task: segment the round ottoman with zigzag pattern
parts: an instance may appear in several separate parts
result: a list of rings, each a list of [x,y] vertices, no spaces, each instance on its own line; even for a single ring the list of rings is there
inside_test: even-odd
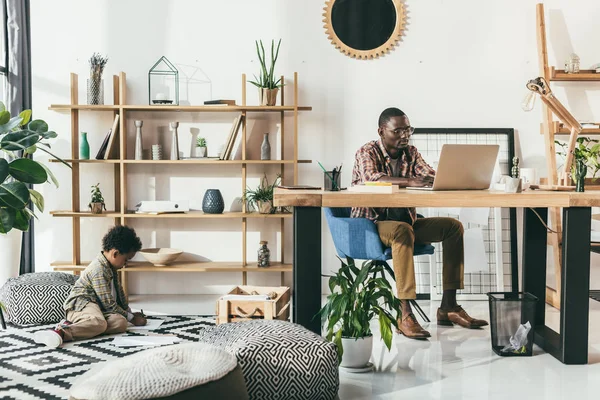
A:
[[[290,322],[275,320],[257,320],[253,321],[223,324],[203,330],[200,334],[200,341],[222,348],[235,355],[242,370],[250,399],[268,400],[272,399],[291,400],[334,399],[337,395],[339,384],[338,359],[335,345],[301,326]]]
[[[60,272],[41,272],[24,274],[14,278],[10,278],[0,289],[0,299],[6,307],[7,313],[7,321],[17,325],[23,325],[49,323],[59,323],[65,316],[63,304],[69,295],[72,288],[78,277],[74,275]]]

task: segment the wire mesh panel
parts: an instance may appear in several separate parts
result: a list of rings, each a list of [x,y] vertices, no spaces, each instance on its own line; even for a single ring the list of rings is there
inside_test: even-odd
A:
[[[461,220],[466,232],[477,230],[483,239],[483,247],[485,251],[484,265],[476,272],[464,272],[464,289],[457,292],[462,295],[473,295],[474,299],[493,291],[508,291],[517,286],[516,209],[490,209],[486,224],[466,218],[466,213],[457,208],[419,208],[418,212],[428,217],[449,217]],[[411,144],[417,147],[422,157],[436,170],[443,144],[496,144],[500,146],[498,159],[500,175],[509,175],[514,153],[514,129],[467,128],[461,129],[417,128],[411,139]],[[431,260],[426,257],[415,257],[415,268],[417,291],[421,297],[439,298],[442,293],[442,282],[443,252],[441,243],[437,243],[434,257],[435,275],[432,285],[430,264]],[[501,270],[503,276],[498,279],[497,270]],[[498,285],[499,281],[503,287],[499,290]],[[466,252],[474,250],[466,247]]]

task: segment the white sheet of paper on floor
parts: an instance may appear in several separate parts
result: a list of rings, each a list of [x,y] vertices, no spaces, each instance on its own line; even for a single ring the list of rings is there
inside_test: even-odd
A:
[[[459,219],[465,226],[468,222],[469,223],[487,226],[490,212],[490,207],[486,208],[460,208]]]
[[[473,228],[469,229],[466,229],[464,235],[464,247],[465,251],[464,268],[464,274],[468,273],[479,272],[488,270],[488,263],[483,236],[483,232],[481,228]]]
[[[152,330],[157,329],[161,326],[164,321],[165,320],[159,319],[147,319],[147,324],[143,326],[137,326],[130,324],[129,323],[128,330]]]
[[[170,336],[121,336],[115,337],[111,343],[113,346],[120,347],[143,346],[169,345],[181,342],[181,339],[175,336],[168,335]]]

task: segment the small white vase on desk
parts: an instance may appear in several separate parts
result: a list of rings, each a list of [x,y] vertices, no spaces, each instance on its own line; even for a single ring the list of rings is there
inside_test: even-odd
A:
[[[135,153],[135,160],[143,160],[143,156],[142,135],[142,131],[143,121],[139,120],[135,120],[136,132]]]
[[[171,151],[171,155],[170,159],[173,160],[179,160],[179,153],[178,136],[177,129],[179,125],[179,122],[171,122],[170,124],[170,128],[173,132],[172,137]]]

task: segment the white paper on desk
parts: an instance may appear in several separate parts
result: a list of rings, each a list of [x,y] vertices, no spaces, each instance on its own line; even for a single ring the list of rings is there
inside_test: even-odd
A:
[[[465,252],[464,265],[464,273],[468,273],[479,272],[488,270],[488,262],[484,242],[482,228],[472,228],[470,229],[466,229],[464,233],[464,248]]]
[[[459,219],[463,224],[470,223],[487,226],[489,218],[490,208],[460,208]]]
[[[266,295],[225,295],[220,298],[220,300],[239,300],[258,301],[263,301],[270,300],[270,298]]]
[[[141,346],[145,346],[168,345],[173,344],[181,342],[181,339],[175,336],[118,336],[120,337],[115,337],[111,343],[113,346],[120,347]]]
[[[147,324],[143,326],[137,326],[130,324],[130,326],[128,326],[128,330],[152,330],[157,329],[161,326],[164,321],[165,320],[159,319],[147,319]]]

